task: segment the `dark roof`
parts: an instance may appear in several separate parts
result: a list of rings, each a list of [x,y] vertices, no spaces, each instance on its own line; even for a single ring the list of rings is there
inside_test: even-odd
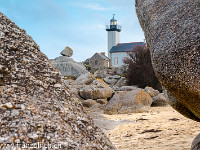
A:
[[[146,44],[143,42],[133,42],[131,43],[119,43],[115,46],[113,46],[109,52],[111,53],[120,52],[127,52],[132,51],[133,48],[137,46],[141,46]]]
[[[109,60],[110,59],[106,56],[102,54],[98,53],[100,57],[101,57],[105,60]]]

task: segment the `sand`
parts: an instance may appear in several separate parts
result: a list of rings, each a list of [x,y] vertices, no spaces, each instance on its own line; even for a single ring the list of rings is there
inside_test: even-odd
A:
[[[165,107],[152,107],[148,112],[142,113],[125,114],[115,115],[109,115],[101,114],[101,119],[95,119],[101,122],[96,122],[103,130],[116,147],[119,150],[178,150],[189,150],[192,142],[196,135],[200,134],[200,123],[191,120],[186,118],[177,112],[169,106]],[[104,124],[99,123],[103,122]]]

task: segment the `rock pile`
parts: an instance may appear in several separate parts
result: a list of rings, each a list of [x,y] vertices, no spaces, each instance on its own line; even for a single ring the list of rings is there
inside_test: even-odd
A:
[[[99,112],[105,111],[104,112],[104,113],[112,115],[112,114],[129,113],[134,113],[147,111],[150,107],[151,106],[155,107],[156,106],[165,106],[167,105],[166,100],[167,99],[165,95],[157,90],[155,90],[151,87],[147,87],[144,89],[137,88],[136,86],[125,86],[119,87],[113,86],[113,88],[109,87],[112,85],[109,85],[101,79],[95,78],[94,74],[89,73],[85,73],[87,74],[83,74],[78,78],[74,81],[70,80],[66,80],[64,81],[69,90],[70,91],[75,94],[82,98],[82,103],[84,107],[87,107],[92,109],[92,111],[97,111],[93,109],[96,109],[100,110]],[[113,79],[120,78],[120,76],[116,75],[112,75]]]
[[[161,106],[166,106],[167,104],[167,95],[163,93],[161,93],[157,90],[156,90],[151,87],[146,86],[144,90],[151,96],[153,101],[152,102],[152,106],[151,104],[152,107]]]
[[[108,84],[108,85],[117,89],[119,87],[125,86],[127,85],[126,83],[126,79],[125,77],[121,77],[122,74],[118,74],[122,72],[117,73],[117,69],[111,69],[107,68],[102,70],[98,70],[94,73],[94,77],[102,79],[102,80]]]
[[[114,92],[112,88],[102,80],[94,77],[94,75],[90,73],[85,73],[87,74],[83,74],[80,76],[74,81],[70,80],[66,80],[64,81],[69,90],[70,92],[71,90],[74,94],[76,93],[79,97],[83,99],[83,105],[86,107],[91,107],[96,104],[103,104],[101,105],[107,104],[107,99],[111,98],[112,97]]]
[[[39,142],[42,144],[49,144],[53,145],[59,144],[63,147],[60,149],[105,149],[110,150],[115,148],[108,139],[101,131],[101,130],[94,125],[92,120],[86,116],[81,107],[77,98],[68,92],[65,87],[61,78],[61,74],[57,71],[44,54],[41,53],[38,46],[26,32],[15,25],[14,23],[1,13],[0,14],[0,121],[0,140],[1,146],[4,144],[20,143],[31,144]]]
[[[115,73],[114,69],[110,68],[105,68],[107,69],[100,69],[94,72],[94,77],[97,78],[101,79],[105,78],[110,75],[111,75],[111,76],[115,74]]]

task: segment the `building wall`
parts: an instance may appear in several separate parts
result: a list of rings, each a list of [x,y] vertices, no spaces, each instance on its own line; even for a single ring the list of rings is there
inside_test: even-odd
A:
[[[106,68],[104,67],[108,67],[109,63],[110,62],[105,60],[96,53],[96,54],[91,57],[89,61],[89,64],[92,70],[101,69]]]
[[[119,42],[119,32],[117,31],[108,31],[108,58],[110,58],[110,53],[109,52],[112,47],[117,45]]]
[[[109,61],[105,60],[104,61],[104,67],[109,67]]]
[[[128,56],[127,52],[119,52],[115,53],[111,53],[111,66],[114,67],[119,67],[123,65],[124,65],[123,60],[125,57],[129,57]]]

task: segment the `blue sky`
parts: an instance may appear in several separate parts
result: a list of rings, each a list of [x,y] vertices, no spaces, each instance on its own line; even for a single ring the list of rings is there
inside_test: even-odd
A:
[[[112,18],[112,14],[116,14],[115,18],[118,20],[118,24],[122,26],[122,30],[120,34],[120,43],[136,42],[143,41],[144,37],[143,32],[139,24],[135,11],[134,5],[134,0],[0,0],[0,11],[12,20],[20,27],[26,30],[29,35],[33,37],[33,38],[40,47],[41,51],[45,54],[51,59],[60,56],[60,52],[67,46],[71,47],[74,51],[72,58],[77,61],[83,61],[88,58],[92,56],[96,52],[107,52],[107,33],[105,30],[105,25],[108,25],[111,18]]]

